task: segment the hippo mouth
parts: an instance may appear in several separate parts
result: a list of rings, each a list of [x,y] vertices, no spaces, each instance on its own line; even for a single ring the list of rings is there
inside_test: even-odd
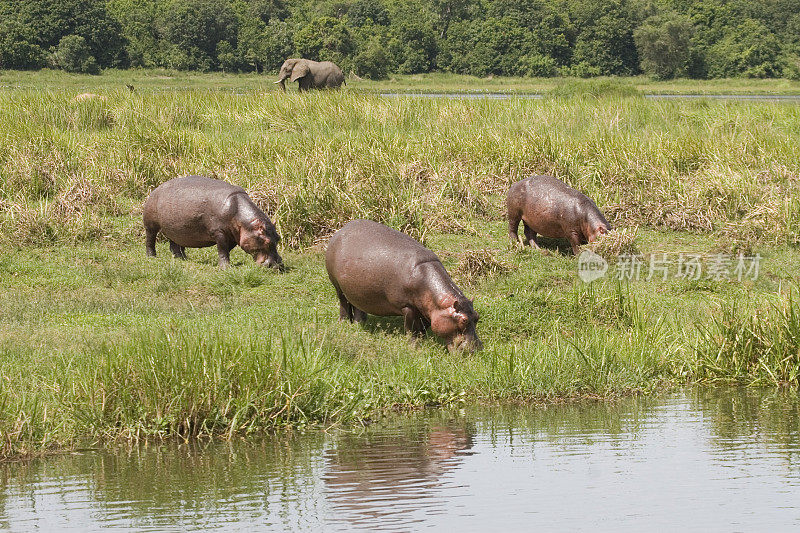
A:
[[[283,272],[284,266],[282,260],[279,256],[276,258],[270,255],[262,255],[254,257],[255,261],[258,265],[273,268]]]
[[[458,335],[446,346],[451,353],[458,352],[462,352],[471,353],[479,351],[483,349],[483,344],[477,336]]]

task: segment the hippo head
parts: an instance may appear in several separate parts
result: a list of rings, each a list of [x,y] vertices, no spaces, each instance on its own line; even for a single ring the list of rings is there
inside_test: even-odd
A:
[[[612,228],[611,224],[601,215],[596,217],[591,217],[586,221],[582,230],[587,241],[587,242],[592,243],[596,241],[600,236],[609,232]]]
[[[479,319],[479,315],[474,309],[471,301],[466,298],[455,298],[452,302],[442,304],[430,317],[432,331],[447,342],[448,351],[462,351],[472,352],[481,350],[483,346],[477,335],[475,327]]]
[[[256,218],[242,228],[240,232],[239,244],[243,250],[253,256],[256,263],[260,265],[283,269],[283,264],[282,259],[277,251],[277,245],[281,238],[272,224]]]

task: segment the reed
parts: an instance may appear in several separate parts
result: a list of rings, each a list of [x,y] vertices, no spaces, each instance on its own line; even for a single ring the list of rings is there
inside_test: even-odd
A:
[[[28,243],[67,242],[105,238],[128,242],[133,235],[122,226],[137,223],[139,206],[152,188],[172,176],[194,173],[205,174],[240,183],[276,219],[287,243],[295,248],[309,247],[352,218],[373,218],[421,238],[430,231],[471,231],[467,221],[475,217],[501,219],[503,193],[510,182],[533,173],[553,173],[596,200],[615,226],[635,224],[699,232],[717,232],[743,247],[766,243],[800,242],[800,201],[796,193],[800,151],[794,141],[799,108],[789,105],[718,102],[674,102],[612,97],[492,101],[460,101],[369,96],[350,93],[305,95],[271,93],[236,95],[191,91],[142,95],[114,92],[107,101],[74,102],[69,91],[17,91],[0,93],[0,202],[3,234]]]

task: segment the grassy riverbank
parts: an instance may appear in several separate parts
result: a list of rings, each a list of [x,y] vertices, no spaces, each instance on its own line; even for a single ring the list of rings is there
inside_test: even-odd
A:
[[[345,91],[376,93],[388,92],[407,93],[478,93],[545,94],[559,86],[610,80],[645,94],[668,94],[707,95],[722,94],[745,95],[800,95],[800,82],[786,79],[749,79],[745,78],[704,80],[681,79],[657,82],[646,76],[585,79],[571,78],[530,78],[498,77],[484,78],[444,73],[409,75],[392,74],[388,79],[376,81],[348,77]],[[202,73],[167,70],[108,70],[97,76],[74,74],[45,69],[40,71],[0,71],[0,90],[19,89],[91,91],[96,92],[127,90],[125,85],[131,85],[139,92],[187,90],[234,92],[238,93],[278,91],[273,83],[278,73],[251,74]],[[296,84],[289,84],[291,90],[296,90]]]
[[[314,424],[363,419],[392,406],[616,395],[684,381],[715,380],[796,385],[800,368],[798,283],[800,208],[798,188],[800,108],[766,103],[644,101],[640,98],[562,98],[539,101],[469,101],[390,99],[352,94],[233,95],[197,90],[146,93],[108,92],[108,101],[73,102],[74,89],[0,91],[0,454],[7,457],[88,439],[244,433],[292,424]],[[399,319],[371,319],[365,328],[337,322],[338,308],[320,257],[325,238],[345,221],[357,217],[377,219],[422,239],[440,255],[482,314],[478,330],[487,349],[476,355],[447,354],[434,337],[410,347]],[[638,232],[634,246],[643,254],[761,255],[758,279],[643,279],[620,283],[609,278],[587,285],[577,278],[577,260],[569,255],[514,250],[508,247],[501,206],[506,185],[532,172],[553,172],[596,199],[616,227]],[[172,261],[163,242],[157,259],[144,258],[139,206],[152,188],[168,178],[187,173],[208,174],[243,185],[276,222],[284,238],[287,274],[259,269],[238,249],[231,271],[218,272],[214,249],[190,250],[188,262]]]

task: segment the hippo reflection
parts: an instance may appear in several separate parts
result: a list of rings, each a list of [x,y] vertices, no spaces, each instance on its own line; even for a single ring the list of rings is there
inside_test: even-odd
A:
[[[329,498],[338,511],[343,511],[346,518],[354,524],[361,524],[377,518],[385,519],[396,512],[386,505],[386,501],[427,499],[433,495],[432,489],[438,486],[443,475],[457,467],[473,446],[475,430],[471,423],[455,421],[440,425],[408,428],[404,427],[396,432],[388,433],[382,430],[380,435],[348,435],[337,439],[336,448],[325,453],[324,483],[330,494]]]

